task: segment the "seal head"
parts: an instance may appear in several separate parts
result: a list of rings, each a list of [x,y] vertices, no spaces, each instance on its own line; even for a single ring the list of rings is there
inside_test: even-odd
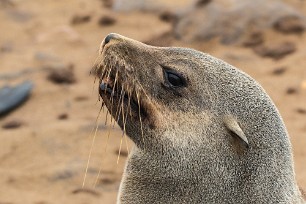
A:
[[[296,184],[293,166],[292,152],[287,132],[279,113],[271,100],[259,84],[248,75],[221,60],[204,53],[192,49],[169,47],[153,47],[114,33],[108,35],[102,43],[97,63],[92,70],[100,80],[100,94],[109,111],[119,125],[134,142],[135,146],[128,159],[118,197],[118,203],[303,203],[301,195]]]

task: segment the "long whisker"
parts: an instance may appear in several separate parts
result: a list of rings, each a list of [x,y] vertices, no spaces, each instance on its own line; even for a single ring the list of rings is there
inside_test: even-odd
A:
[[[127,108],[126,113],[123,112],[125,111],[122,111],[123,117],[123,136],[125,140],[127,151],[129,155],[129,148],[127,140],[126,131],[126,124],[128,115],[129,103],[128,101],[128,105]],[[122,107],[123,105],[123,100],[122,102]],[[125,115],[124,117],[124,113]],[[128,100],[129,102],[129,99]]]
[[[117,83],[118,73],[120,71],[117,70],[115,77],[115,78],[112,91],[111,96],[111,100],[110,104],[111,102],[111,106],[112,108],[113,107],[114,97],[115,91],[116,87],[115,89]],[[112,114],[113,109],[111,108],[110,110],[111,116]],[[112,122],[112,117],[111,120]]]
[[[125,113],[124,115],[124,98],[125,92],[123,91],[122,93],[123,97],[121,97],[121,101],[118,102],[121,103],[121,108],[122,114],[121,112],[122,117],[122,121],[124,126],[123,128],[123,132],[120,140],[120,145],[118,154],[117,163],[118,165],[119,161],[122,147],[122,140],[125,134],[125,128],[124,119],[125,121],[124,117]],[[119,113],[118,118],[119,120],[119,117],[120,113]],[[123,86],[122,89],[123,90],[124,90]]]
[[[89,153],[88,159],[85,171],[85,175],[84,175],[82,187],[86,186],[85,185],[87,175],[90,162],[93,149],[95,141],[98,128],[99,124],[98,122],[102,108],[104,104],[102,104],[97,117],[96,119],[96,123],[95,130],[92,140],[91,147]],[[92,134],[92,133],[94,129],[93,128],[90,134]]]

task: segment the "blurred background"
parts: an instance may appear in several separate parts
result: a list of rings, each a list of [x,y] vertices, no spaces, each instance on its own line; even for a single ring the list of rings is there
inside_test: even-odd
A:
[[[2,92],[9,90],[12,101],[20,100],[20,94],[29,95],[28,100],[18,108],[0,115],[0,204],[14,204],[23,203],[36,204],[69,203],[74,204],[115,203],[118,189],[124,165],[128,152],[124,143],[119,162],[117,160],[121,131],[115,126],[107,143],[107,135],[109,124],[105,124],[105,111],[99,115],[97,137],[93,142],[93,131],[101,104],[98,100],[97,84],[89,73],[98,53],[100,43],[108,33],[113,32],[156,46],[176,46],[191,47],[218,57],[241,69],[257,80],[269,94],[279,109],[288,129],[294,152],[295,167],[297,180],[300,187],[306,189],[306,18],[306,2],[302,0],[194,0],[66,0],[0,0],[0,104],[8,105]],[[82,185],[90,152],[91,156],[84,189]],[[26,81],[28,89],[12,88]],[[129,149],[134,144],[128,142]],[[102,173],[97,179],[98,171]]]

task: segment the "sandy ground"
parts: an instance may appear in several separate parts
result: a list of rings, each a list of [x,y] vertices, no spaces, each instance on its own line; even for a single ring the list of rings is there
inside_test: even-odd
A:
[[[7,84],[12,85],[27,80],[32,80],[35,85],[30,99],[20,108],[0,119],[0,204],[14,204],[23,203],[42,204],[61,203],[72,204],[115,203],[118,188],[127,153],[125,142],[118,165],[117,160],[121,131],[116,127],[111,133],[110,140],[106,142],[109,125],[104,126],[105,112],[98,119],[99,127],[95,141],[93,143],[93,133],[101,102],[97,101],[97,85],[89,74],[90,69],[95,60],[100,43],[109,32],[116,32],[141,41],[147,41],[170,30],[171,24],[161,21],[155,13],[132,12],[128,13],[117,13],[106,7],[99,0],[55,1],[48,0],[6,1],[2,0],[0,4],[0,86]],[[174,40],[171,45],[190,47],[207,52],[240,68],[261,83],[279,108],[287,127],[294,150],[294,156],[297,181],[302,188],[306,189],[306,51],[306,33],[299,35],[282,35],[271,31],[266,33],[265,38],[275,43],[286,40],[294,43],[298,50],[281,60],[274,60],[256,55],[251,49],[237,45],[223,46],[218,41],[186,43]],[[53,67],[57,68],[66,67],[72,64],[76,82],[71,84],[57,84],[48,80],[49,69]],[[288,1],[306,15],[306,2]],[[109,25],[102,25],[98,23],[102,16],[112,17],[115,21]],[[93,148],[85,185],[82,189],[84,175],[92,144]],[[72,24],[72,19],[76,16],[89,16],[85,22]],[[21,123],[19,128],[7,129],[3,127],[13,121]],[[284,69],[283,74],[273,74],[276,69]],[[166,4],[179,6],[174,1],[168,0]],[[129,149],[134,144],[128,141]],[[97,178],[100,169],[102,174]],[[184,5],[184,1],[180,1],[180,5]]]

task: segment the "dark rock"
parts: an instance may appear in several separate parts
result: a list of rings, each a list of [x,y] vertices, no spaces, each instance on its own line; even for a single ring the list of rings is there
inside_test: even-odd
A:
[[[306,109],[302,108],[298,108],[297,111],[298,113],[302,114],[306,114]]]
[[[296,47],[294,43],[290,42],[286,42],[276,45],[268,45],[270,46],[261,45],[254,48],[255,53],[263,57],[268,57],[272,58],[276,60],[280,59],[296,51]]]
[[[296,16],[285,16],[285,17],[278,19],[273,25],[274,29],[278,31],[286,34],[293,33],[302,33],[305,29],[305,22],[300,18]]]
[[[99,19],[98,24],[101,26],[110,26],[116,23],[116,19],[110,16],[103,16]]]
[[[173,26],[173,30],[176,36],[177,36],[184,41],[189,42],[201,40],[202,41],[207,41],[215,38],[220,40],[223,44],[231,44],[241,42],[250,32],[259,30],[265,32],[273,28],[273,23],[279,20],[289,16],[297,16],[297,20],[289,20],[285,23],[277,23],[276,27],[287,32],[296,32],[300,30],[301,26],[299,22],[304,23],[305,19],[305,15],[285,2],[277,0],[255,0],[234,0],[230,1],[226,0],[218,0],[214,1],[204,0],[196,0],[193,6],[178,14],[178,20]],[[259,42],[256,39],[255,44]],[[280,20],[284,22],[286,20]]]
[[[286,67],[278,67],[280,68],[276,68],[272,73],[272,74],[277,75],[281,75],[285,73],[287,69]]]
[[[177,21],[177,17],[173,12],[169,11],[166,11],[162,12],[159,16],[160,20],[167,22],[173,22]]]
[[[76,15],[72,17],[71,24],[75,25],[89,22],[91,20],[91,16],[89,15]]]
[[[293,94],[297,93],[297,89],[291,87],[287,89],[286,93],[289,94]]]
[[[116,183],[116,180],[115,179],[107,178],[103,178],[99,180],[99,183],[103,185],[110,185]]]
[[[11,42],[7,42],[3,44],[0,46],[0,52],[4,52],[2,53],[7,52],[11,52],[13,50],[13,46]]]
[[[69,118],[67,117],[69,117],[67,113],[63,113],[59,115],[58,118],[60,120],[65,120]]]
[[[263,34],[260,32],[254,32],[249,36],[248,36],[246,40],[242,43],[244,45],[242,46],[248,47],[252,47],[257,46],[263,43],[264,41]]]
[[[120,154],[120,156],[127,157],[128,156],[128,152],[125,150],[121,149]],[[115,154],[118,155],[119,155],[119,148],[116,152],[115,150]]]
[[[102,3],[104,7],[108,8],[112,8],[113,6],[113,0],[102,0]]]
[[[196,6],[199,7],[207,5],[209,3],[213,1],[211,0],[199,0],[196,2]]]
[[[22,83],[21,83],[14,87],[6,86],[0,88],[0,117],[7,114],[11,111],[23,104],[29,97],[34,85],[31,81],[26,81]]]
[[[75,65],[71,64],[66,68],[50,68],[50,72],[47,78],[52,82],[58,84],[71,84],[76,82],[76,79],[73,70],[74,66]]]
[[[15,129],[20,127],[24,124],[20,121],[18,120],[12,120],[8,122],[7,122],[4,124],[2,126],[3,129]]]
[[[0,7],[5,8],[14,8],[16,5],[14,1],[10,0],[0,0]]]
[[[77,96],[73,99],[76,101],[84,101],[88,100],[88,97],[86,96]]]

